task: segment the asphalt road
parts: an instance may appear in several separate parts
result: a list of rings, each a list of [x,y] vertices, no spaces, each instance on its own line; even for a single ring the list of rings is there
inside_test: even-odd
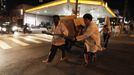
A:
[[[81,57],[82,53],[82,49],[75,47],[72,48],[72,52],[71,53],[67,53],[68,60],[58,63],[57,62],[59,59],[61,55],[61,53],[62,52],[58,51],[56,56],[53,62],[49,64],[43,63],[42,64],[42,60],[46,59],[48,55],[51,44],[50,42],[39,39],[33,39],[36,40],[36,43],[32,41],[29,41],[23,38],[19,38],[21,37],[15,38],[23,42],[30,45],[23,46],[10,40],[12,38],[14,38],[14,37],[11,36],[6,36],[6,38],[4,38],[5,36],[4,37],[0,37],[0,44],[2,40],[2,42],[4,42],[10,46],[10,47],[7,48],[0,45],[0,75],[133,75],[134,73],[134,59],[133,61],[134,53],[134,38],[133,36],[129,37],[123,36],[125,37],[115,38],[111,38],[109,44],[108,49],[105,50],[101,52],[98,52],[97,57],[97,61],[93,64],[92,64],[87,67],[86,67],[82,65],[83,61],[83,58]],[[24,35],[26,36],[21,36],[27,38],[27,36],[33,36],[35,37],[35,35]],[[37,43],[37,41],[39,41],[42,43]],[[36,37],[40,37],[41,39],[41,36],[36,36]],[[11,37],[8,40],[7,38]]]

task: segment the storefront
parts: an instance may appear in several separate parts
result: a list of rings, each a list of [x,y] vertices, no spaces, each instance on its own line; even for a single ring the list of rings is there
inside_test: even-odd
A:
[[[31,25],[39,26],[38,25],[42,22],[46,22],[44,23],[49,22],[50,24],[52,23],[52,19],[51,16],[53,15],[68,16],[74,15],[76,0],[58,0],[56,1],[55,1],[48,3],[32,8],[25,11],[24,20],[24,24],[27,23]],[[106,16],[112,17],[116,17],[114,13],[110,9],[107,5],[107,3],[105,3],[101,0],[88,0],[82,1],[84,0],[79,0],[78,3],[78,12],[77,10],[78,15],[76,16],[81,17],[86,13],[88,13],[92,14],[93,18],[94,16],[93,20],[96,21],[97,21],[97,18],[104,18]]]

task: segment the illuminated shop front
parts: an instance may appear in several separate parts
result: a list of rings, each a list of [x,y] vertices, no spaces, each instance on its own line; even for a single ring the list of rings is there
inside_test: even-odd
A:
[[[52,20],[51,16],[53,15],[68,16],[74,15],[75,7],[76,0],[59,0],[55,1],[48,3],[32,8],[25,11],[24,20],[24,24],[27,23],[31,24],[32,25],[39,25],[42,21],[46,22],[50,22],[50,24]],[[92,14],[92,15],[94,18],[94,20],[97,20],[97,18],[105,18],[105,16],[113,17],[117,17],[115,15],[110,9],[107,5],[107,3],[105,3],[101,0],[78,0],[78,15],[76,16],[81,17],[86,13],[88,13]]]

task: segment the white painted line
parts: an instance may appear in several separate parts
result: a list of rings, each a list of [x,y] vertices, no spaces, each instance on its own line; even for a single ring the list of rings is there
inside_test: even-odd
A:
[[[0,47],[3,49],[8,49],[13,48],[4,42],[5,41],[0,40]]]
[[[40,37],[47,39],[52,40],[53,36],[45,34],[34,34],[35,36]]]
[[[23,42],[14,38],[9,38],[7,39],[11,40],[16,43],[22,46],[28,46],[29,44]]]
[[[52,40],[51,39],[47,39],[34,36],[26,36],[33,39],[43,40],[44,41],[51,42]]]
[[[31,42],[38,43],[38,44],[43,42],[37,41],[35,40],[30,38],[24,37],[18,37],[24,39]]]

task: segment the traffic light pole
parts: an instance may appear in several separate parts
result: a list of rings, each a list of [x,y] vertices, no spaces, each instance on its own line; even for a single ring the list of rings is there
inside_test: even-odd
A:
[[[76,0],[75,9],[75,15],[77,19],[77,15],[78,7],[78,0]]]
[[[124,23],[126,15],[127,9],[128,0],[125,0],[124,5],[123,18],[122,25],[121,32],[123,32],[123,30],[125,23]]]

